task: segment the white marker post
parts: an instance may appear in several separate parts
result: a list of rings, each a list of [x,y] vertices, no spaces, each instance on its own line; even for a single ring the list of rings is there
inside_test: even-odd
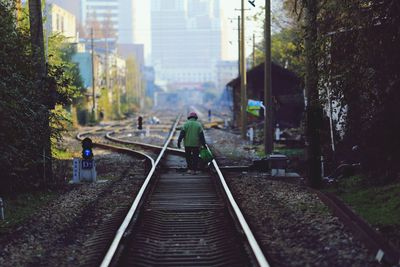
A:
[[[5,219],[4,212],[4,204],[2,198],[0,198],[0,220],[4,220]]]
[[[80,159],[78,158],[73,158],[73,177],[72,179],[73,183],[79,183],[80,181]]]

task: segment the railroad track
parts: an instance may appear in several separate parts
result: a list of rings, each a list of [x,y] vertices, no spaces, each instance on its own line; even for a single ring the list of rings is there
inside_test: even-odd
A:
[[[149,159],[151,167],[149,173],[133,203],[115,234],[114,238],[102,259],[101,266],[269,266],[268,263],[235,201],[216,162],[212,162],[209,170],[204,170],[196,175],[192,175],[182,172],[179,166],[184,158],[184,151],[168,147],[175,133],[179,118],[173,125],[163,147],[134,142],[123,141],[113,137],[113,131],[108,132],[106,136],[109,141],[138,146],[159,153],[157,158]],[[107,144],[95,143],[96,146],[114,149],[120,152],[133,151],[125,148],[119,148]],[[139,153],[142,157],[146,153]]]

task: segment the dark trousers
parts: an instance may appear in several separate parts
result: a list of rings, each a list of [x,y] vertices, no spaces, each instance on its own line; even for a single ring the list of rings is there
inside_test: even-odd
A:
[[[199,155],[199,147],[185,147],[185,155],[187,164],[187,168],[190,170],[197,170],[198,161]]]

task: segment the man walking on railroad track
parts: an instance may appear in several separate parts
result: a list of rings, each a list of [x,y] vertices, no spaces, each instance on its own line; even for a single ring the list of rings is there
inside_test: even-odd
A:
[[[181,141],[184,140],[185,154],[188,169],[188,173],[196,174],[197,167],[199,155],[200,146],[205,146],[206,144],[203,129],[201,123],[197,121],[198,117],[195,112],[190,112],[186,122],[183,126],[180,133],[177,144],[178,148],[181,148]]]

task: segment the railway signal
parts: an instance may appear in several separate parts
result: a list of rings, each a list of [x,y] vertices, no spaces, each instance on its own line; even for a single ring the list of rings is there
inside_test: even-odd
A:
[[[91,139],[89,138],[84,138],[82,142],[82,158],[85,160],[92,160],[93,158],[93,150],[92,152],[93,143]]]
[[[95,159],[94,161],[94,156],[92,148],[93,148],[93,143],[90,138],[86,137],[81,141],[82,147],[82,158],[74,158],[73,161],[73,179],[72,179],[74,183],[85,182],[95,182],[97,177]]]
[[[142,126],[143,122],[143,118],[144,117],[140,116],[138,118],[138,124],[137,128],[140,130],[144,129],[143,128]]]

